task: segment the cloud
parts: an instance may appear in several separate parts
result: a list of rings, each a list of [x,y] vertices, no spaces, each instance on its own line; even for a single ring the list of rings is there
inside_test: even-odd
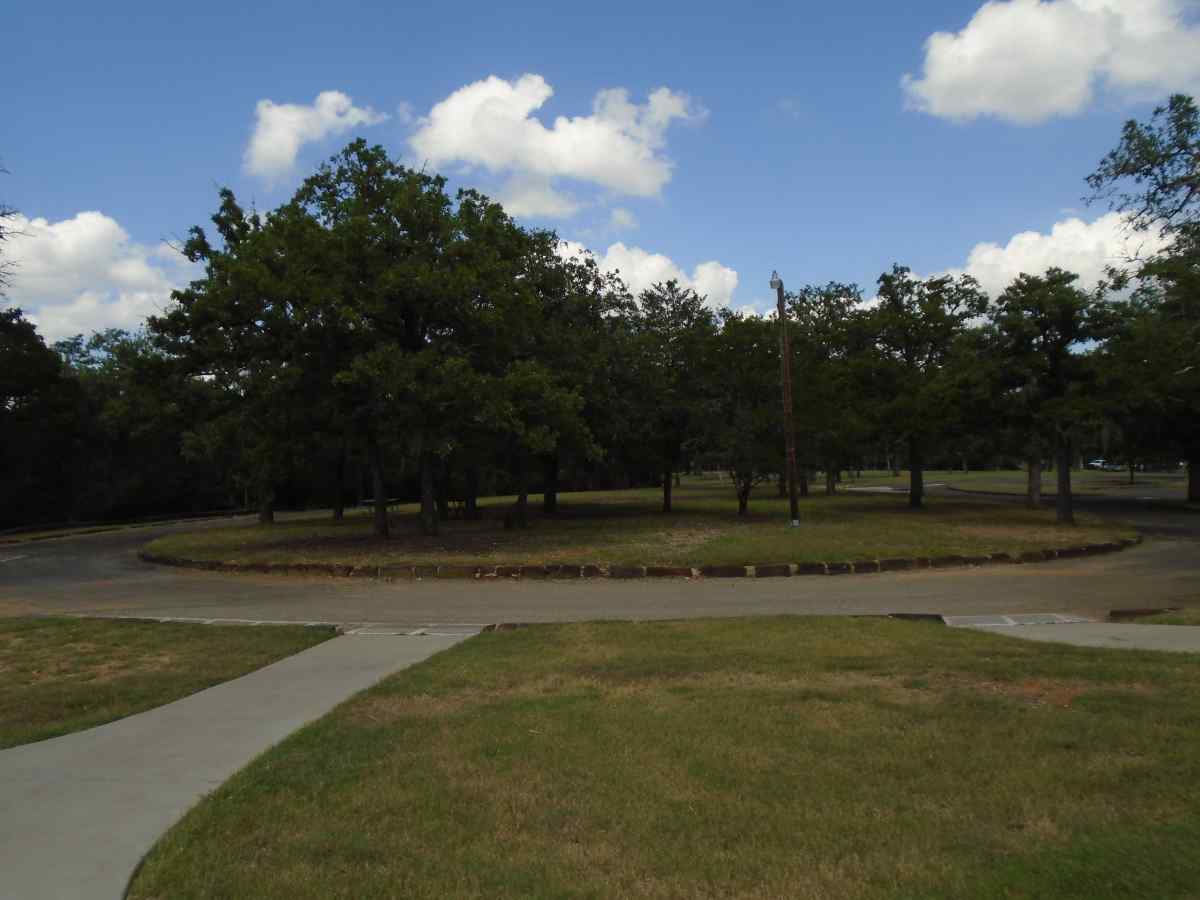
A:
[[[513,82],[494,76],[462,87],[432,107],[409,140],[415,157],[436,167],[455,163],[513,177],[520,184],[537,183],[545,203],[537,203],[538,192],[528,191],[517,194],[526,215],[562,215],[566,206],[552,185],[552,179],[568,178],[591,183],[621,195],[646,197],[657,196],[672,176],[672,163],[664,154],[667,130],[674,121],[695,122],[706,116],[687,96],[662,87],[651,92],[643,105],[630,102],[627,90],[616,88],[603,90],[595,95],[591,115],[555,118],[549,128],[534,115],[553,95],[553,88],[538,74],[525,74]]]
[[[952,274],[966,273],[976,278],[994,299],[1020,274],[1040,275],[1053,266],[1077,273],[1080,277],[1079,286],[1087,290],[1105,277],[1106,266],[1120,266],[1133,257],[1151,254],[1163,248],[1164,241],[1154,233],[1132,231],[1122,213],[1111,212],[1089,223],[1075,217],[1056,223],[1048,233],[1029,231],[1016,234],[1004,245],[992,242],[979,243],[971,250],[963,268],[951,270]]]
[[[552,218],[568,218],[576,214],[582,206],[573,196],[557,190],[553,186],[550,179],[535,175],[514,175],[506,183],[500,192],[499,198],[506,212],[514,216],[534,216]]]
[[[611,210],[608,224],[611,229],[616,230],[630,230],[638,228],[638,219],[629,210],[619,207]]]
[[[1092,102],[1097,85],[1126,96],[1149,97],[1179,90],[1193,92],[1200,87],[1200,28],[1185,22],[1188,0],[993,0],[981,6],[964,29],[956,33],[936,32],[926,40],[923,73],[918,77],[906,74],[901,82],[911,107],[952,121],[987,116],[1026,125],[1081,112]]]
[[[271,179],[286,175],[294,165],[300,148],[305,144],[343,133],[357,126],[378,124],[389,117],[376,112],[369,107],[355,107],[350,97],[338,91],[324,91],[319,94],[311,105],[277,104],[268,99],[260,100],[256,107],[256,122],[253,134],[244,154],[244,169],[249,174]]]
[[[708,298],[710,305],[721,307],[731,304],[738,282],[738,275],[736,271],[715,261],[706,261],[696,266],[690,279],[692,287],[700,294]]]
[[[690,275],[667,256],[617,242],[609,246],[603,254],[594,254],[598,267],[604,272],[618,272],[635,297],[656,283],[674,280],[706,297],[709,306],[719,308],[731,305],[738,282],[738,272],[715,261],[702,262],[694,268]],[[582,244],[565,240],[560,246],[560,253],[567,258],[590,253]]]
[[[5,248],[15,267],[5,303],[22,308],[48,341],[110,327],[137,329],[149,314],[160,312],[169,301],[171,290],[196,276],[194,267],[167,245],[149,246],[135,243],[115,220],[97,211],[86,211],[58,222],[17,216],[14,229],[24,232],[7,243]]]

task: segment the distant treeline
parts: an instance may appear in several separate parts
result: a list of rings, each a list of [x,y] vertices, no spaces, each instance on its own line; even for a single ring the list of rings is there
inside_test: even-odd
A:
[[[700,468],[728,471],[744,512],[756,484],[779,478],[784,460],[778,320],[712,308],[691,289],[666,281],[636,296],[588,257],[566,257],[554,232],[518,227],[499,205],[471,190],[448,196],[444,179],[398,165],[382,150],[357,140],[308,178],[289,202],[263,215],[245,210],[231,191],[222,190],[213,235],[194,227],[181,250],[204,272],[137,334],[111,331],[47,346],[18,309],[0,315],[0,526],[254,505],[269,522],[277,505],[343,507],[376,497],[376,531],[387,533],[386,497],[419,498],[423,530],[433,533],[448,514],[477,515],[476,498],[503,491],[517,495],[510,524],[523,525],[531,491],[553,512],[559,490],[660,484],[668,511],[675,473]],[[866,467],[908,468],[914,473],[911,503],[920,506],[924,466],[1057,463],[1061,479],[1083,452],[1134,463],[1189,461],[1192,499],[1200,499],[1200,255],[1191,196],[1184,205],[1133,222],[1168,232],[1171,249],[1091,287],[1059,268],[1020,277],[993,299],[969,276],[917,277],[900,265],[881,275],[869,300],[852,284],[810,285],[786,294],[798,455],[805,491],[816,474]],[[1196,158],[1195,106],[1175,97],[1146,124],[1129,123],[1121,143],[1089,180],[1099,195],[1164,162],[1153,154],[1153,141],[1185,140]],[[1136,211],[1140,195],[1117,201]]]

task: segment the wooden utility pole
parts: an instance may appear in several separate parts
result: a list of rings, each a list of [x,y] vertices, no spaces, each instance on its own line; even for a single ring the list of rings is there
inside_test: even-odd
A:
[[[777,272],[772,272],[771,285],[777,292],[777,311],[780,328],[781,376],[782,390],[783,416],[785,435],[787,476],[791,522],[792,528],[800,525],[797,487],[797,470],[793,416],[792,385],[790,357],[790,336],[788,332],[783,283]]]

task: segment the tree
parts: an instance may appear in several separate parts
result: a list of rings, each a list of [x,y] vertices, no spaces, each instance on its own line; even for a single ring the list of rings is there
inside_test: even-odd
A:
[[[864,348],[861,344],[861,292],[857,285],[831,282],[825,285],[810,285],[787,297],[793,359],[794,411],[803,471],[819,467],[826,473],[826,492],[832,494],[836,489],[837,474],[855,457],[866,432],[866,423],[859,404],[852,402],[855,397],[855,360]],[[805,476],[802,491],[807,492],[807,480]]]
[[[73,465],[81,448],[77,439],[81,400],[77,383],[68,377],[57,354],[46,346],[33,324],[24,318],[21,309],[0,310],[0,473],[0,526],[43,521],[60,521],[70,517],[72,505]]]
[[[1097,413],[1092,367],[1082,351],[1088,343],[1105,339],[1116,324],[1115,313],[1104,304],[1102,291],[1091,295],[1074,286],[1079,276],[1053,267],[1042,276],[1019,275],[998,299],[992,318],[999,336],[1000,351],[1006,361],[1006,370],[1021,401],[1030,433],[1027,445],[1039,454],[1043,436],[1051,442],[1055,454],[1057,478],[1056,513],[1059,524],[1074,524],[1071,484],[1072,434],[1082,421]],[[1034,478],[1032,459],[1030,479]]]
[[[1142,281],[1142,299],[1148,308],[1137,319],[1135,331],[1122,346],[1139,346],[1155,364],[1146,374],[1147,380],[1157,385],[1156,404],[1166,418],[1167,431],[1188,462],[1188,500],[1200,503],[1200,359],[1197,352],[1200,336],[1200,111],[1191,97],[1179,94],[1171,96],[1166,105],[1155,109],[1148,122],[1126,121],[1119,143],[1086,179],[1093,192],[1088,201],[1108,200],[1110,207],[1126,214],[1137,231],[1156,230],[1166,241],[1165,250],[1134,265],[1133,274]]]
[[[985,311],[988,299],[971,276],[935,276],[919,281],[907,268],[898,265],[878,279],[879,303],[869,314],[869,327],[875,342],[874,373],[875,391],[882,400],[881,412],[890,432],[907,438],[910,474],[909,507],[920,508],[923,504],[923,471],[928,447],[950,422],[959,417],[958,398],[948,387],[945,375],[956,341],[963,335],[966,325]]]
[[[663,480],[662,511],[671,513],[673,476],[685,462],[685,449],[698,421],[701,399],[696,390],[703,364],[704,353],[711,347],[716,327],[715,316],[695,290],[682,287],[674,279],[654,285],[641,293],[635,324],[644,421],[649,429],[648,440]]]
[[[229,506],[231,494],[229,481],[218,466],[199,457],[188,458],[183,449],[183,435],[214,413],[216,393],[208,382],[187,377],[146,333],[109,329],[85,339],[80,335],[60,341],[53,348],[64,362],[63,374],[79,385],[78,439],[87,450],[78,454],[73,465],[72,516],[88,520],[131,517],[170,510],[197,511]]]
[[[191,376],[209,379],[225,396],[223,411],[195,428],[188,445],[220,456],[225,440],[234,440],[238,481],[256,492],[261,522],[272,523],[279,486],[303,459],[311,427],[311,391],[306,390],[307,360],[303,357],[293,292],[298,281],[290,266],[303,257],[288,244],[283,217],[244,212],[231,190],[224,189],[214,221],[223,244],[213,247],[202,228],[193,227],[183,252],[191,261],[205,263],[205,276],[173,294],[173,305],[162,317],[151,317],[148,325]]]
[[[1153,267],[1161,273],[1169,266],[1175,269],[1173,276],[1144,278],[1127,303],[1127,314],[1104,348],[1098,364],[1104,385],[1105,414],[1121,430],[1121,442],[1128,458],[1154,455],[1178,459],[1181,453],[1188,462],[1187,497],[1193,502],[1200,500],[1200,469],[1196,447],[1200,437],[1200,279],[1187,275],[1185,259],[1172,258]]]
[[[5,290],[8,286],[12,271],[12,264],[10,260],[4,259],[2,253],[4,244],[16,233],[12,224],[18,215],[17,210],[0,201],[0,296],[4,296]],[[0,164],[0,174],[8,174],[8,170]]]
[[[391,443],[414,455],[420,472],[421,498],[420,525],[425,534],[438,531],[433,469],[448,446],[443,429],[451,423],[440,401],[427,405],[423,400],[446,392],[426,390],[451,358],[461,354],[452,339],[473,298],[454,249],[464,240],[443,178],[413,171],[390,160],[382,147],[370,147],[362,139],[352,142],[303,183],[294,200],[328,231],[332,266],[322,273],[325,289],[333,294],[341,324],[356,336],[353,349],[333,379],[347,388],[356,405],[349,415],[365,438],[375,488],[374,532],[381,537],[389,535],[384,454]]]
[[[587,466],[603,458],[604,449],[596,438],[597,431],[612,433],[612,415],[621,404],[620,378],[614,370],[615,354],[628,329],[632,304],[620,279],[600,272],[591,256],[563,258],[558,236],[549,230],[526,233],[526,259],[514,298],[524,298],[510,306],[517,316],[508,329],[521,338],[512,345],[506,378],[511,382],[513,367],[535,363],[543,369],[539,378],[529,378],[527,369],[517,379],[529,389],[539,387],[547,392],[541,397],[512,397],[517,416],[530,415],[530,420],[517,419],[518,430],[508,437],[518,439],[515,446],[523,446],[532,429],[553,427],[543,450],[533,453],[544,471],[543,508],[546,513],[556,512],[560,466],[569,459]],[[526,477],[528,465],[523,462],[516,475]],[[515,519],[524,522],[523,510]],[[564,403],[567,394],[576,399]]]
[[[779,343],[777,326],[769,320],[754,316],[747,316],[725,309],[720,312],[720,327],[710,344],[704,381],[700,387],[705,396],[704,439],[708,456],[729,473],[735,487],[739,516],[748,515],[748,505],[753,487],[780,472],[783,434],[779,405]]]
[[[1108,201],[1110,207],[1126,214],[1134,228],[1141,231],[1156,229],[1175,244],[1170,252],[1181,250],[1179,243],[1194,244],[1200,224],[1200,113],[1193,98],[1178,93],[1170,97],[1167,105],[1156,108],[1147,123],[1127,120],[1118,146],[1108,153],[1086,181],[1093,192],[1088,202]]]

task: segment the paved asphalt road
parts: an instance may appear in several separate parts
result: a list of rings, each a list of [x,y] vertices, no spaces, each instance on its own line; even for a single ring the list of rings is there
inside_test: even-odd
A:
[[[0,826],[0,897],[116,896],[142,852],[197,797],[290,730],[382,675],[464,637],[472,628],[436,637],[387,637],[388,625],[620,618],[637,619],[756,614],[924,612],[957,615],[1033,612],[1101,614],[1112,608],[1163,606],[1196,601],[1200,577],[1200,515],[1155,511],[1127,505],[1103,505],[1104,512],[1135,522],[1148,538],[1144,545],[1118,554],[1036,565],[849,576],[752,579],[519,582],[432,581],[388,583],[354,579],[303,579],[201,573],[153,566],[137,560],[137,548],[161,533],[198,527],[197,523],[80,536],[0,547],[0,614],[77,613],[378,624],[170,705],[84,732],[0,753],[0,808],[22,811]],[[1062,640],[1070,629],[1090,630],[1084,644],[1128,647],[1157,631],[1173,650],[1188,628],[1125,626],[1086,624],[1013,627],[1040,640]]]
[[[1200,593],[1200,515],[1183,511],[1161,511],[1130,502],[1087,501],[1088,508],[1135,523],[1147,538],[1142,546],[1107,556],[1029,565],[866,575],[751,579],[515,582],[439,580],[385,583],[359,579],[305,578],[208,573],[153,566],[137,559],[138,548],[160,534],[199,527],[225,527],[227,520],[155,527],[0,546],[0,615],[76,613],[389,624],[528,622],[598,619],[639,619],[758,614],[861,614],[903,612],[954,614],[1029,612],[1104,613],[1111,609],[1195,603]]]

